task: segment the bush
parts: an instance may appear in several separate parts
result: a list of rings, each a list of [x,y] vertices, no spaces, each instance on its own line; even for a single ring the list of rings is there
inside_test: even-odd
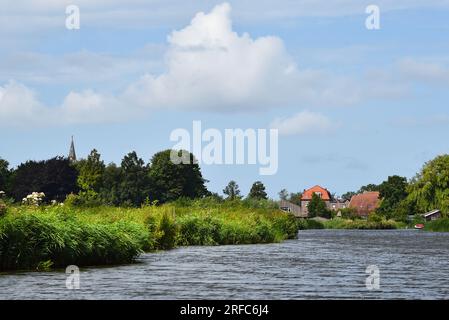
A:
[[[449,232],[449,218],[442,218],[440,219],[428,222],[425,225],[425,230],[436,232]]]
[[[324,229],[325,227],[323,223],[319,221],[312,219],[308,219],[307,221],[306,219],[307,225],[307,229]]]
[[[0,199],[0,217],[4,216],[4,214],[5,216],[7,212],[7,208],[6,204],[4,204]]]

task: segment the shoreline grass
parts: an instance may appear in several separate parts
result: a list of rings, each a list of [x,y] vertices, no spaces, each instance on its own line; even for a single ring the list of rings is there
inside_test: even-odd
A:
[[[145,207],[138,209],[107,207],[81,208],[65,206],[61,207],[10,207],[7,214],[0,219],[0,271],[27,270],[45,270],[64,267],[73,264],[78,266],[111,265],[131,263],[142,253],[160,250],[168,250],[178,246],[248,244],[277,242],[296,237],[298,228],[296,218],[289,214],[272,209],[262,208],[250,208],[239,206],[218,206],[206,208],[195,206],[182,207],[174,205],[165,205],[157,207]]]
[[[437,232],[449,232],[449,218],[442,218],[440,219],[428,222],[425,223],[424,231]]]

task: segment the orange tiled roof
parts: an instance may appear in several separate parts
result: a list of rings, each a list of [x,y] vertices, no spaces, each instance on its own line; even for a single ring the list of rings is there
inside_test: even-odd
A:
[[[301,200],[306,201],[311,200],[314,193],[320,193],[321,195],[322,200],[326,201],[330,201],[331,200],[331,196],[329,191],[326,189],[322,187],[317,185],[307,190],[306,189],[302,195]]]
[[[365,216],[374,211],[378,208],[380,201],[380,193],[378,192],[367,192],[353,196],[350,202],[349,207],[355,209],[359,215],[365,215]]]

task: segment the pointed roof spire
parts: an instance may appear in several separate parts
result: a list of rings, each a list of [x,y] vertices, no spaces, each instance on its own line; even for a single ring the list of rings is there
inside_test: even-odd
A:
[[[72,136],[70,149],[68,158],[69,160],[69,161],[73,162],[77,160],[76,155],[75,149],[73,136]]]

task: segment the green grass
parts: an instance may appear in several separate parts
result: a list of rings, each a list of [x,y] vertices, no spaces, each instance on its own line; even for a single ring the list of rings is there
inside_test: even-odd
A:
[[[80,266],[121,264],[133,262],[141,253],[157,250],[167,250],[178,246],[246,244],[278,242],[290,238],[294,238],[298,229],[298,224],[294,216],[261,206],[254,208],[245,204],[217,204],[205,207],[200,203],[191,203],[185,206],[171,205],[134,209],[107,207],[81,208],[65,206],[52,206],[36,208],[19,206],[9,207],[6,215],[0,218],[0,271],[24,269],[30,270],[45,269],[52,267],[64,267],[71,264]]]
[[[361,220],[354,220],[338,218],[334,218],[334,219],[323,222],[325,229],[353,229],[366,230],[371,229],[369,230],[376,229],[395,229],[399,228],[399,224],[392,220],[381,220],[377,221]]]
[[[438,232],[449,232],[449,218],[442,218],[440,219],[428,222],[425,223],[425,228],[423,229],[427,231]]]

